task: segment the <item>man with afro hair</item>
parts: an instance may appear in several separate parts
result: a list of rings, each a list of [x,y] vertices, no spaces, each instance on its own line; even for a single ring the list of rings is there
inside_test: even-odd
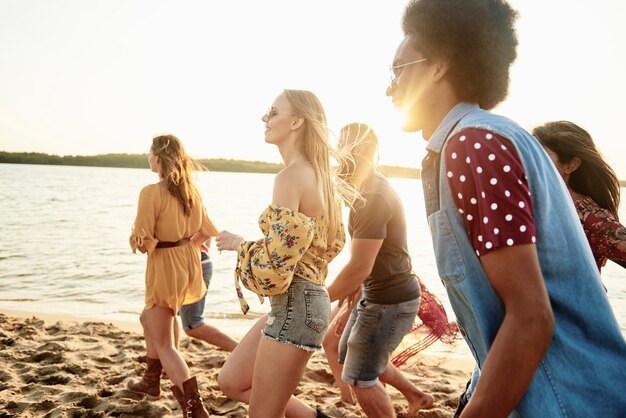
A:
[[[404,34],[392,64],[393,79],[386,93],[404,116],[403,130],[423,133],[428,153],[422,164],[422,184],[439,274],[446,288],[460,328],[478,365],[470,397],[460,417],[626,417],[626,344],[602,286],[594,259],[567,191],[546,153],[536,139],[513,121],[488,111],[507,97],[510,67],[516,57],[517,37],[513,26],[518,15],[505,0],[413,0],[407,5],[402,22]]]

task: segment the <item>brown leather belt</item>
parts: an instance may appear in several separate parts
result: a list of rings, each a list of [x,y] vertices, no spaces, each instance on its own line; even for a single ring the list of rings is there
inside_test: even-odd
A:
[[[183,239],[177,241],[171,242],[165,241],[161,241],[157,243],[156,248],[169,248],[184,245],[190,242],[190,238],[181,238]]]

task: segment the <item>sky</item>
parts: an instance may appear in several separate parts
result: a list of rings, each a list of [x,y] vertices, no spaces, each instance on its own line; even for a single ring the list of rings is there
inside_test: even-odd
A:
[[[194,158],[226,158],[281,162],[277,148],[264,143],[261,116],[284,88],[308,89],[317,94],[326,110],[331,130],[336,134],[344,124],[356,121],[368,123],[380,136],[382,164],[418,167],[425,154],[421,134],[401,132],[398,115],[384,92],[390,81],[389,67],[402,36],[400,22],[406,1],[388,0],[249,1],[81,0],[0,0],[0,151],[33,151],[64,155],[90,155],[106,153],[143,153],[149,148],[153,134],[167,132],[177,135]],[[621,0],[511,0],[518,13],[518,57],[512,69],[509,98],[494,110],[513,119],[528,129],[550,120],[568,119],[586,128],[621,179],[626,179],[626,137],[623,125],[626,91],[626,4]]]

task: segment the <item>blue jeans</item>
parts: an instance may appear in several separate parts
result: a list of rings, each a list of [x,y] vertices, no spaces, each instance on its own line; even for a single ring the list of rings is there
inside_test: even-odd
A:
[[[207,290],[204,296],[198,301],[194,303],[182,306],[179,311],[183,328],[184,330],[188,330],[196,328],[204,324],[204,312],[206,296],[211,280],[213,272],[213,265],[207,253],[201,251],[202,274]]]
[[[350,385],[367,388],[375,385],[387,366],[391,355],[401,342],[404,337],[412,328],[419,308],[420,297],[409,301],[390,305],[375,304],[361,299],[356,307],[352,312],[341,338],[339,348],[339,360],[343,365],[342,380]]]
[[[315,351],[319,350],[330,321],[330,300],[326,288],[302,279],[294,278],[286,293],[271,297],[271,309],[263,332],[263,336],[284,344],[288,344],[307,351]]]

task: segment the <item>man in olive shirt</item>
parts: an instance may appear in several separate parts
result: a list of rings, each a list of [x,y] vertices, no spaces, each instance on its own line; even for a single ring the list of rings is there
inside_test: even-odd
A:
[[[353,163],[342,165],[339,170],[341,176],[359,190],[361,197],[352,204],[349,221],[349,231],[351,238],[351,258],[328,288],[331,301],[347,299],[344,308],[335,321],[341,323],[349,316],[339,344],[339,362],[343,364],[342,380],[351,385],[359,403],[368,417],[394,417],[395,413],[389,396],[379,379],[398,388],[409,401],[409,413],[415,413],[418,409],[432,407],[433,398],[419,390],[389,363],[390,356],[411,329],[418,311],[420,300],[420,287],[416,276],[413,272],[407,246],[406,225],[403,206],[399,196],[383,176],[375,171],[374,158],[378,143],[375,134],[367,125],[354,123],[343,128],[340,137],[340,148],[353,156]],[[358,304],[354,303],[360,292]]]

